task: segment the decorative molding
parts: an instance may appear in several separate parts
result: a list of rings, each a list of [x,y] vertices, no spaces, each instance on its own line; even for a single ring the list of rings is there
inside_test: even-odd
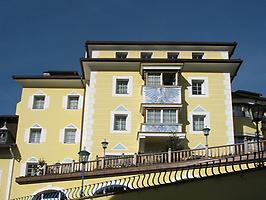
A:
[[[133,92],[133,77],[131,76],[113,76],[112,81],[112,96],[117,97],[131,97]],[[116,85],[117,79],[128,79],[127,94],[116,94]]]
[[[113,150],[127,150],[128,148],[124,145],[121,143],[119,143],[115,145],[112,149]]]
[[[199,105],[200,106],[198,106],[192,110],[193,111],[189,113],[190,125],[189,123],[190,131],[191,133],[198,134],[202,133],[202,131],[194,131],[193,128],[193,115],[205,115],[204,122],[204,126],[210,128],[210,114],[206,109]]]
[[[208,81],[208,77],[193,76],[189,76],[191,77],[188,77],[188,81],[190,85],[188,87],[188,95],[189,97],[202,98],[207,98],[209,96]],[[193,95],[192,92],[192,80],[202,80],[204,81],[202,87],[203,87],[202,90],[205,94],[199,95]]]
[[[131,117],[131,112],[127,110],[125,106],[121,105],[119,106],[115,109],[116,110],[111,111],[110,116],[110,133],[127,133],[131,132],[131,121],[132,115]],[[123,115],[127,115],[126,122],[126,130],[121,131],[117,130],[114,130],[114,123],[115,115],[119,115],[119,114]],[[122,109],[123,111],[117,111],[117,109],[121,110],[122,107],[124,109]]]

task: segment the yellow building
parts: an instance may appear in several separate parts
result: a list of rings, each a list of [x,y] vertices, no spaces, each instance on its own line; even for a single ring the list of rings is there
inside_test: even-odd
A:
[[[42,193],[61,190],[79,185],[78,177],[74,172],[79,165],[72,160],[78,160],[78,153],[81,149],[85,149],[91,153],[90,160],[95,160],[96,169],[102,158],[127,157],[136,162],[137,155],[145,153],[156,153],[167,152],[169,148],[173,150],[188,149],[200,149],[205,148],[205,139],[202,129],[207,127],[211,129],[208,139],[209,146],[234,145],[234,134],[231,89],[231,84],[242,62],[241,60],[231,58],[237,43],[187,42],[109,42],[87,41],[85,57],[80,60],[82,72],[82,77],[76,72],[68,72],[48,71],[39,76],[23,76],[19,75],[12,77],[23,87],[20,101],[17,105],[16,113],[19,117],[17,136],[17,144],[22,159],[15,162],[12,184],[11,198],[33,195],[35,199],[41,198]],[[98,179],[85,180],[85,184],[110,179],[98,174]],[[56,169],[60,169],[66,176],[52,176]],[[103,151],[101,142],[105,140],[109,142],[107,149]],[[53,164],[58,164],[51,167],[46,167]],[[120,173],[117,177],[124,176]]]
[[[247,91],[241,90],[239,90],[232,93],[233,113],[234,121],[235,139],[236,143],[241,143],[251,141],[255,141],[256,139],[256,125],[252,120],[252,115],[250,111],[250,106],[256,102],[257,103],[262,105],[266,105],[266,98],[262,96],[262,94]],[[260,137],[262,138],[266,138],[266,130],[265,117],[259,125]]]

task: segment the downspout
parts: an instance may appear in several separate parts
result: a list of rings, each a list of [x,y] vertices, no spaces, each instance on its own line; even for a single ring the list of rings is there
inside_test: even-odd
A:
[[[9,200],[11,195],[11,189],[13,176],[14,164],[15,157],[12,149],[12,145],[11,147],[10,145],[9,150],[12,157],[12,160],[10,160],[8,175],[7,180],[7,189],[6,193],[5,200]]]
[[[83,97],[83,102],[82,111],[81,126],[81,130],[80,145],[80,151],[82,150],[82,146],[83,134],[84,117],[85,100],[87,99],[85,98],[86,92],[86,84],[84,84],[82,77],[80,79],[82,84],[84,88]]]

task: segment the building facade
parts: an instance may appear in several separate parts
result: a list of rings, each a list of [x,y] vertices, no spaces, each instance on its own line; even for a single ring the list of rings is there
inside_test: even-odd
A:
[[[211,129],[208,146],[230,145],[235,143],[231,90],[231,84],[242,62],[241,60],[231,58],[237,43],[185,42],[111,42],[87,41],[86,46],[85,57],[80,60],[82,72],[81,76],[76,72],[68,72],[48,71],[39,76],[17,75],[13,77],[23,87],[20,101],[17,105],[16,113],[19,117],[17,136],[17,145],[21,156],[20,160],[14,163],[11,197],[30,195],[38,195],[44,191],[51,191],[78,185],[78,180],[59,182],[47,182],[23,185],[16,181],[17,177],[37,176],[39,164],[44,162],[49,164],[64,163],[71,163],[78,160],[78,153],[81,149],[85,149],[91,153],[90,160],[103,156],[110,157],[125,155],[166,152],[169,148],[176,149],[197,149],[205,147],[205,139],[202,129],[207,127]],[[104,153],[101,144],[105,139],[109,142],[108,147]],[[173,138],[178,141],[178,148],[170,144]]]

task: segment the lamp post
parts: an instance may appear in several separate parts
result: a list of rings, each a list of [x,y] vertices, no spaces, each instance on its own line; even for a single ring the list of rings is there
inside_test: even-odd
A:
[[[100,143],[102,144],[103,152],[103,157],[105,158],[106,149],[107,149],[109,142],[105,139]]]
[[[79,160],[82,164],[82,183],[81,187],[80,196],[83,197],[84,195],[83,186],[84,188],[84,175],[85,167],[85,163],[88,162],[89,158],[90,152],[86,151],[85,148],[85,146],[83,150],[82,150],[78,153],[79,155]]]
[[[258,163],[260,167],[261,165],[260,152],[259,129],[258,124],[259,126],[259,122],[261,122],[263,118],[265,110],[265,107],[263,105],[259,104],[256,102],[250,106],[249,110],[252,115],[252,120],[256,125],[256,137],[257,143],[258,159]]]
[[[205,150],[205,157],[208,158],[208,139],[209,133],[211,129],[206,127],[201,130],[203,131],[205,138],[206,136]]]

